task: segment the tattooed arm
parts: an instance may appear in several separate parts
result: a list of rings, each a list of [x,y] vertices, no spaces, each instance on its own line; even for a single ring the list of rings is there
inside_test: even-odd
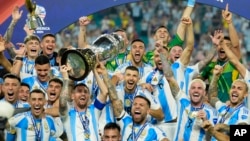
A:
[[[171,91],[173,96],[176,97],[180,90],[180,89],[177,82],[174,78],[172,70],[170,65],[167,59],[169,55],[168,51],[165,50],[162,45],[163,45],[163,42],[161,41],[157,41],[156,44],[156,51],[160,54],[161,62],[162,60],[163,70],[164,76],[165,76],[169,83]]]
[[[4,37],[7,43],[9,43],[11,40],[13,33],[14,28],[18,20],[21,18],[23,11],[19,11],[19,7],[17,6],[15,6],[12,12],[12,20],[6,32],[5,33]],[[6,48],[8,52],[12,59],[14,59],[14,58],[16,55],[13,49],[13,47],[9,47],[7,48]]]
[[[224,133],[217,130],[216,131],[216,127],[217,123],[213,128],[213,125],[209,122],[211,121],[207,120],[203,122],[202,126],[205,131],[216,138],[218,141],[227,141],[229,140],[229,136]],[[228,124],[227,126],[229,127]]]
[[[214,45],[208,53],[204,60],[202,60],[198,62],[198,67],[200,73],[204,67],[215,57],[216,52],[216,48]]]
[[[67,103],[70,99],[69,92],[69,87],[68,89],[69,83],[68,69],[67,66],[63,65],[61,67],[60,65],[60,70],[62,74],[63,78],[63,87],[60,95],[59,104],[59,109],[60,115],[65,116],[67,111]]]
[[[108,74],[107,70],[105,69],[102,74],[104,82],[106,85],[108,89],[109,98],[110,98],[112,105],[115,117],[117,117],[117,118],[122,116],[124,115],[120,115],[124,112],[123,104],[122,101],[118,98],[115,86],[111,81]]]
[[[104,82],[99,75],[100,74],[105,71],[105,68],[103,64],[99,62],[97,64],[96,62],[95,68],[93,70],[94,76],[96,79],[98,85],[100,89],[100,94],[97,96],[99,101],[103,103],[106,103],[107,96],[108,94],[108,90],[105,84],[104,83]]]
[[[214,67],[212,81],[211,80],[208,92],[208,96],[210,104],[214,107],[215,107],[216,102],[219,101],[218,96],[218,82],[220,75],[223,70],[223,68],[221,66],[217,65]]]

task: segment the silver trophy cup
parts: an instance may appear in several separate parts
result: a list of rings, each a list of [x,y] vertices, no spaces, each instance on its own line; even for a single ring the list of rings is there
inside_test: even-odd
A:
[[[30,0],[25,0],[25,4],[28,11],[29,12],[27,16],[29,17],[26,20],[26,24],[28,25],[29,29],[35,30],[37,27],[41,27],[45,25],[44,21],[35,13],[36,7],[36,3],[32,3],[32,1]]]
[[[93,42],[92,47],[83,49],[70,49],[64,52],[62,56],[61,63],[62,65],[66,65],[72,67],[71,71],[69,71],[69,75],[70,79],[77,81],[85,79],[93,68],[96,63],[96,59],[98,56],[99,61],[107,61],[114,58],[118,54],[120,50],[124,48],[124,42],[123,38],[119,35],[114,33],[110,34],[103,34],[100,36]]]

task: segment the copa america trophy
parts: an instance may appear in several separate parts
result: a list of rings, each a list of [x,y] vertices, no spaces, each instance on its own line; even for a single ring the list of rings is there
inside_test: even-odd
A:
[[[35,13],[36,7],[36,3],[32,3],[32,1],[30,0],[25,0],[25,4],[28,11],[29,12],[28,17],[26,21],[27,25],[28,25],[29,29],[35,30],[38,27],[44,26],[45,25],[43,20]]]
[[[124,42],[123,38],[119,35],[115,33],[110,33],[112,34],[103,34],[100,36],[93,42],[92,47],[88,48],[80,49],[70,49],[64,52],[62,56],[61,63],[62,65],[66,65],[71,67],[71,71],[69,71],[69,78],[76,81],[82,80],[87,77],[89,73],[94,67],[96,63],[96,59],[98,56],[99,61],[106,61],[116,57],[120,50],[124,48]]]

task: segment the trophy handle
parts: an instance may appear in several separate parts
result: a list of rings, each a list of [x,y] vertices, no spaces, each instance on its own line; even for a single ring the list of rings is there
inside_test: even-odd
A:
[[[32,3],[32,0],[25,0],[25,4],[27,9],[31,15],[35,15],[36,3]]]

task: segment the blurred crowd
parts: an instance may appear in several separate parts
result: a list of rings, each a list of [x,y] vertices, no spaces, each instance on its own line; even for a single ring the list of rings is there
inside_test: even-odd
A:
[[[121,27],[127,31],[129,41],[139,36],[146,44],[147,50],[152,49],[154,44],[153,36],[154,32],[154,29],[160,25],[163,25],[167,27],[170,33],[170,35],[174,35],[175,32],[180,19],[179,19],[186,4],[186,1],[180,0],[156,0],[152,1],[144,1],[122,5],[115,7],[106,9],[93,14],[88,17],[92,19],[92,23],[87,26],[87,40],[90,44],[101,34],[111,32],[116,29]],[[216,29],[225,29],[225,32],[227,32],[227,26],[222,19],[221,14],[221,9],[202,4],[197,3],[192,14],[193,23],[194,27],[195,39],[195,49],[193,52],[192,59],[191,63],[193,64],[205,58],[206,54],[210,50],[211,46],[211,40],[209,36]],[[250,24],[249,20],[235,14],[234,13],[233,18],[234,24],[239,36],[242,53],[242,58],[243,64],[247,65],[250,70],[250,48],[250,40],[248,40],[250,37]],[[77,21],[64,29],[56,35],[57,41],[57,48],[59,49],[63,47],[71,46],[77,47],[77,39],[79,32],[79,22]]]

